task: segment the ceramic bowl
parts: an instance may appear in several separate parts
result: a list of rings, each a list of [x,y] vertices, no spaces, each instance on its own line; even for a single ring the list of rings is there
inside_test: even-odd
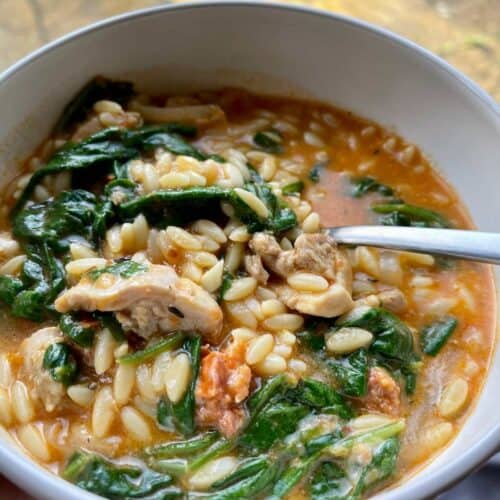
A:
[[[329,102],[390,127],[420,147],[456,188],[469,208],[478,228],[500,232],[500,169],[500,113],[493,100],[468,79],[440,59],[412,43],[386,31],[352,19],[308,8],[250,2],[208,2],[168,6],[130,13],[82,29],[42,48],[7,70],[0,79],[0,101],[2,112],[0,127],[0,177],[3,184],[13,177],[15,163],[25,157],[46,136],[65,103],[89,79],[96,74],[133,79],[139,88],[150,91],[184,90],[226,86],[239,86],[260,92],[304,97]],[[378,496],[385,499],[415,499],[434,495],[465,475],[493,454],[500,446],[500,417],[498,413],[498,381],[500,377],[500,356],[497,352],[478,402],[458,436],[444,452],[412,478]],[[37,498],[74,500],[94,497],[45,471],[5,441],[0,448],[0,471]]]

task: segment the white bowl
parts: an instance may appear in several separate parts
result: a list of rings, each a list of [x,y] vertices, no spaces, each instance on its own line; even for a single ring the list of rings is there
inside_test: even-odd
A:
[[[203,2],[150,9],[119,16],[76,32],[44,47],[7,70],[0,79],[0,100],[2,111],[0,126],[0,161],[3,183],[13,177],[15,161],[23,158],[46,136],[65,103],[91,76],[132,77],[144,90],[197,89],[225,86],[241,86],[261,92],[309,97],[332,103],[396,129],[405,138],[419,145],[458,190],[479,228],[500,231],[500,171],[500,113],[494,102],[477,86],[441,60],[410,42],[388,32],[348,18],[308,8],[248,2]],[[478,404],[455,440],[438,458],[407,482],[379,495],[385,499],[416,499],[436,494],[472,470],[494,453],[500,446],[500,425],[498,413],[498,382],[500,378],[500,356],[496,353]],[[0,471],[37,498],[85,499],[95,497],[44,471],[10,445],[2,443],[0,450]]]

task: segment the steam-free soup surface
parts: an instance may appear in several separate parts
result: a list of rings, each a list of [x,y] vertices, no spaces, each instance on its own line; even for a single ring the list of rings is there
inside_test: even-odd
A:
[[[242,91],[201,92],[192,96],[150,96],[134,93],[131,84],[96,78],[69,104],[54,130],[5,190],[0,248],[0,292],[3,333],[0,361],[0,420],[27,454],[50,470],[85,489],[109,498],[346,498],[360,498],[405,479],[451,442],[479,394],[492,352],[495,308],[491,272],[487,266],[426,255],[361,247],[341,248],[321,228],[354,224],[473,228],[459,197],[415,146],[377,125],[330,106],[304,101],[255,96]]]

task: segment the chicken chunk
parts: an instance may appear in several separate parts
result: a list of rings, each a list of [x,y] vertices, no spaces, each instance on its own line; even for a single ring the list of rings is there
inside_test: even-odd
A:
[[[215,426],[227,437],[234,436],[244,423],[245,413],[243,408],[239,404],[248,397],[251,378],[251,368],[244,362],[245,352],[245,344],[241,342],[234,342],[224,351],[212,351],[202,359],[200,375],[196,390],[196,397],[198,408],[197,418],[201,425]]]
[[[400,386],[389,374],[386,370],[380,367],[374,367],[369,370],[368,385],[368,393],[363,401],[366,408],[373,411],[396,417],[400,415]]]
[[[323,233],[313,234],[302,234],[297,239],[292,250],[283,251],[273,236],[263,233],[256,233],[250,242],[250,246],[255,253],[260,256],[264,263],[269,269],[282,278],[286,278],[297,272],[313,273],[326,278],[329,283],[328,289],[319,293],[314,293],[299,291],[284,283],[275,284],[275,290],[281,300],[290,308],[305,314],[328,318],[340,315],[351,309],[353,305],[351,294],[351,270],[348,260],[342,251],[337,248],[332,238]]]
[[[406,310],[407,306],[407,301],[405,296],[401,290],[397,288],[393,288],[382,291],[378,294],[378,298],[382,307],[394,313],[400,313]]]
[[[336,247],[334,240],[327,235],[322,233],[312,234],[303,234],[299,236],[295,242],[294,249],[283,251],[274,237],[266,233],[256,233],[250,242],[250,246],[255,253],[261,256],[267,267],[277,274],[285,278],[295,272],[302,270],[324,276],[327,279],[335,279]]]
[[[98,311],[114,311],[118,320],[126,330],[130,330],[146,338],[158,332],[169,332],[175,330],[198,330],[210,343],[218,343],[221,339],[223,314],[219,306],[209,293],[190,280],[179,277],[173,268],[167,265],[149,265],[146,271],[125,278],[108,273],[103,274],[95,281],[85,274],[78,284],[62,293],[55,301],[56,310],[63,313],[73,310]]]
[[[265,286],[269,278],[269,273],[265,269],[262,263],[262,258],[258,255],[247,255],[244,260],[245,268],[249,275],[256,279],[257,282]]]
[[[43,361],[46,349],[52,344],[57,343],[63,340],[63,336],[58,327],[47,327],[37,331],[23,341],[20,348],[23,357],[22,374],[22,378],[27,381],[31,396],[42,403],[47,412],[52,412],[58,407],[65,396],[65,388],[62,384],[53,380],[49,372],[43,368]]]

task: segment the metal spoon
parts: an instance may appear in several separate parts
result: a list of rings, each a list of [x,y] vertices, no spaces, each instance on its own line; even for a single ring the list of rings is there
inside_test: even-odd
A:
[[[351,245],[366,245],[377,247],[455,257],[463,259],[496,264],[500,264],[500,233],[493,233],[464,230],[411,227],[373,226],[349,226],[329,228],[328,233],[339,243]]]

